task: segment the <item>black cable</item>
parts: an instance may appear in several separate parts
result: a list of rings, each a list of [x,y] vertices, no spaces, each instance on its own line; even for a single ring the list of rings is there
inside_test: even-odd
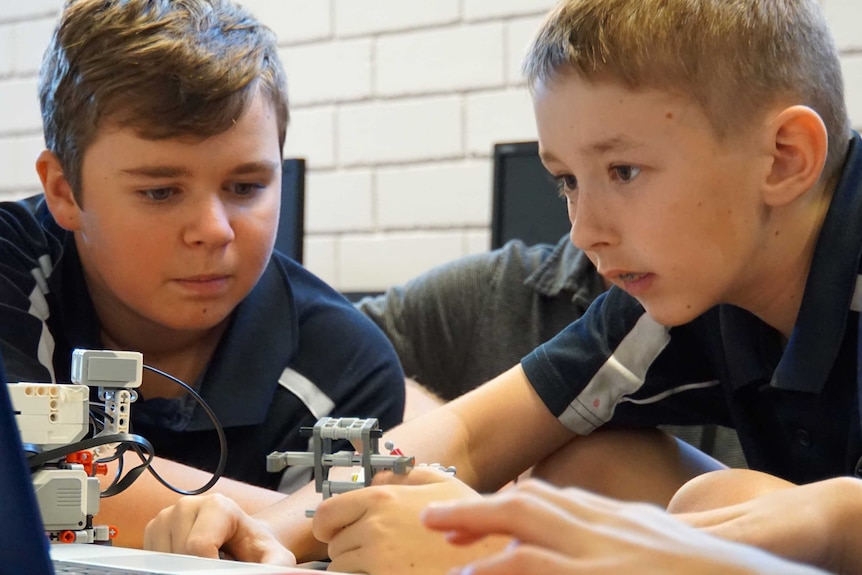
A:
[[[51,462],[56,461],[76,452],[92,449],[107,444],[118,444],[117,451],[120,456],[131,446],[141,456],[142,464],[131,470],[121,479],[118,475],[109,487],[100,493],[100,497],[107,497],[115,495],[123,491],[131,485],[144,470],[149,467],[154,457],[154,448],[144,437],[132,434],[121,433],[105,435],[82,440],[78,442],[53,449],[39,452],[29,456],[28,462],[32,472]],[[94,464],[112,460],[119,456],[116,454],[103,460],[96,460]],[[143,454],[144,450],[147,454],[145,458]]]
[[[179,379],[154,367],[143,365],[144,368],[162,376],[178,384],[191,394],[212,421],[218,437],[220,453],[219,460],[210,480],[201,487],[193,490],[183,490],[172,485],[159,475],[151,464],[155,455],[155,451],[151,443],[141,436],[129,433],[103,435],[83,440],[47,451],[43,451],[37,446],[25,446],[31,472],[49,463],[62,459],[71,454],[108,444],[118,444],[114,454],[97,460],[93,463],[105,463],[118,460],[118,465],[113,482],[99,495],[104,498],[115,495],[125,490],[147,469],[157,481],[170,490],[182,495],[199,495],[210,489],[222,477],[227,461],[227,441],[223,428],[214,412],[195,390]],[[99,415],[113,421],[114,417],[107,413],[103,404],[90,404],[89,418],[94,429],[104,429],[104,421],[100,422],[95,416]],[[143,462],[123,475],[124,460],[123,456],[128,449],[134,450]]]
[[[198,495],[207,491],[222,477],[227,461],[227,441],[223,428],[214,412],[198,393],[191,387],[179,379],[161,370],[144,364],[143,368],[160,375],[178,384],[191,394],[205,412],[212,422],[218,436],[220,453],[219,460],[210,480],[200,488],[192,490],[184,490],[174,487],[159,475],[153,467],[146,467],[156,480],[169,489],[181,495]],[[137,452],[139,448],[135,446],[131,447]],[[139,455],[143,460],[143,455],[139,451]]]

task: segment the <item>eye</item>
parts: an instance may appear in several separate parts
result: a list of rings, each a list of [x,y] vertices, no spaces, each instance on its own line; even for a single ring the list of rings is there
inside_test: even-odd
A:
[[[170,199],[174,194],[174,190],[171,188],[155,188],[151,189],[142,190],[142,194],[148,199],[158,202],[164,201]]]
[[[561,195],[565,195],[567,192],[571,192],[577,190],[577,186],[578,184],[577,179],[574,175],[568,174],[563,174],[554,177],[558,188]]]
[[[616,166],[611,168],[612,176],[622,182],[630,182],[638,176],[641,170],[640,168],[634,166],[624,165]]]
[[[238,196],[250,196],[266,188],[266,186],[260,183],[254,182],[240,182],[242,183],[237,183],[232,186],[231,191]]]

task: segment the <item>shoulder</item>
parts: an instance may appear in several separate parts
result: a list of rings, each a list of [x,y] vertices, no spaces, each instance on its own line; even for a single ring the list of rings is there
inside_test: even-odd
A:
[[[72,235],[58,226],[49,212],[41,194],[21,200],[8,202],[0,202],[0,263],[7,265],[30,265],[34,262],[39,262],[42,267],[58,261],[63,253],[65,245]]]
[[[274,253],[272,263],[278,272],[281,280],[281,288],[289,294],[292,311],[297,323],[301,338],[330,342],[340,340],[342,349],[348,345],[366,349],[388,345],[388,341],[375,324],[359,311],[341,294],[306,268],[282,254]]]
[[[48,210],[43,195],[39,194],[15,201],[0,202],[0,236],[5,242],[30,243],[44,243],[46,236],[55,236],[64,237],[67,233],[58,226]]]
[[[47,279],[54,273],[66,249],[73,249],[71,234],[58,226],[49,212],[41,194],[21,200],[8,202],[0,202],[0,261],[5,279],[14,281],[17,273],[21,282],[30,282],[38,278]]]
[[[498,249],[463,256],[437,266],[406,283],[406,287],[429,286],[436,290],[442,287],[460,288],[466,286],[477,285],[487,289],[490,282],[499,282],[504,279],[507,284],[522,284],[524,280],[550,258],[554,250],[554,245],[542,244],[528,246],[519,240],[513,240]]]

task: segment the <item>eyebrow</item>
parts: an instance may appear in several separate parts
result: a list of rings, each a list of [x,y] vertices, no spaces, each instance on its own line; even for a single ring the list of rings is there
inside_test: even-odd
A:
[[[122,173],[133,176],[140,176],[152,178],[173,178],[190,176],[191,172],[186,168],[181,166],[161,165],[155,165],[153,166],[143,166],[121,170]],[[278,167],[279,163],[270,161],[254,161],[241,164],[233,168],[230,173],[232,175],[244,175],[252,173],[267,172],[274,172]]]
[[[586,154],[600,156],[612,152],[623,152],[644,147],[642,143],[633,140],[625,136],[619,135],[589,144],[584,147]],[[543,163],[560,163],[560,160],[551,152],[540,148],[540,157]]]
[[[630,150],[636,148],[642,147],[642,144],[624,136],[616,136],[591,144],[586,148],[588,152],[598,156],[610,152],[617,152]]]

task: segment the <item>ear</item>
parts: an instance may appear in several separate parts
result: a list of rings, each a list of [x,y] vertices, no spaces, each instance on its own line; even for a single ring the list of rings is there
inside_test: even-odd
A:
[[[827,130],[820,116],[813,110],[806,106],[797,105],[782,110],[769,124],[769,144],[772,163],[765,182],[763,191],[764,199],[767,205],[778,206],[789,203],[815,186],[820,178],[825,163],[828,145]]]
[[[61,227],[69,231],[77,231],[80,226],[80,209],[76,201],[70,185],[66,179],[60,162],[56,155],[48,150],[44,150],[39,156],[36,162],[36,170],[41,181],[48,209]]]

